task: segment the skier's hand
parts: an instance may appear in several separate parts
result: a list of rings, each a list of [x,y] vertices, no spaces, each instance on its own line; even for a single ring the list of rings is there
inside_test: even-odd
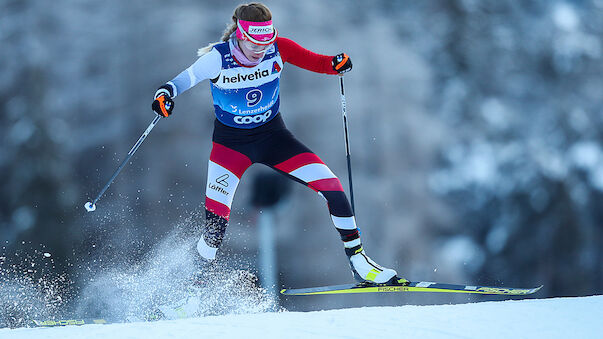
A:
[[[154,112],[163,117],[167,117],[171,114],[174,107],[174,102],[172,99],[173,95],[172,94],[172,90],[171,86],[167,85],[163,85],[156,91],[152,105],[152,108]]]
[[[351,70],[352,68],[352,64],[351,60],[348,55],[344,53],[341,53],[333,57],[332,62],[333,69],[340,74],[342,74]]]

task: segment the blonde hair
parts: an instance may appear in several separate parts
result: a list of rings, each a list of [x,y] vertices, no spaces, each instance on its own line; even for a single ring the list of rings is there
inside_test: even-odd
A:
[[[217,44],[228,41],[237,28],[237,20],[239,19],[247,21],[260,22],[272,20],[272,15],[269,9],[261,3],[254,2],[247,4],[241,4],[235,8],[232,18],[232,22],[228,24],[221,37],[221,41],[213,42],[198,50],[197,55],[201,56],[207,53]]]

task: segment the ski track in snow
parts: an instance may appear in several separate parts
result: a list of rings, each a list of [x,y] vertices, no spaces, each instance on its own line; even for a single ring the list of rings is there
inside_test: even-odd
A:
[[[603,296],[516,300],[449,305],[382,307],[371,307],[313,312],[288,312],[214,316],[166,321],[45,328],[0,329],[0,338],[20,339],[45,338],[248,338],[458,338],[601,338],[603,334]]]

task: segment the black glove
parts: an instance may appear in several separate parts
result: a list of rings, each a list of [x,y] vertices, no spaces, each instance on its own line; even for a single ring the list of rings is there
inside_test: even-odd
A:
[[[174,101],[172,100],[173,94],[173,88],[168,84],[162,86],[156,91],[152,105],[152,110],[159,115],[163,117],[167,117],[171,114],[174,107]]]
[[[333,69],[340,74],[342,74],[351,70],[352,68],[352,64],[351,60],[348,55],[344,53],[341,53],[333,57],[332,62]]]

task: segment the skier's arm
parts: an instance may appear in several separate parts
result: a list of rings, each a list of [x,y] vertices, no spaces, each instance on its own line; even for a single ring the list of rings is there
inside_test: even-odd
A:
[[[315,72],[327,74],[336,74],[345,72],[351,70],[351,62],[345,53],[343,56],[347,58],[344,63],[345,65],[345,69],[340,67],[336,69],[335,67],[339,65],[334,63],[338,56],[330,56],[318,54],[302,47],[291,39],[279,37],[275,40],[284,63],[285,61],[301,68]]]
[[[159,88],[155,93],[152,108],[156,113],[164,117],[168,117],[172,112],[174,105],[173,98],[193,87],[200,82],[206,79],[213,79],[219,76],[221,69],[221,55],[217,50],[213,49],[201,56],[198,60],[185,70],[180,73],[176,77]]]
[[[217,77],[221,70],[222,60],[220,53],[215,49],[212,50],[200,57],[196,62],[176,76],[176,77],[167,83],[169,85],[173,88],[173,93],[170,93],[172,98],[177,96],[189,89],[193,87],[200,82],[207,79],[213,79]]]

